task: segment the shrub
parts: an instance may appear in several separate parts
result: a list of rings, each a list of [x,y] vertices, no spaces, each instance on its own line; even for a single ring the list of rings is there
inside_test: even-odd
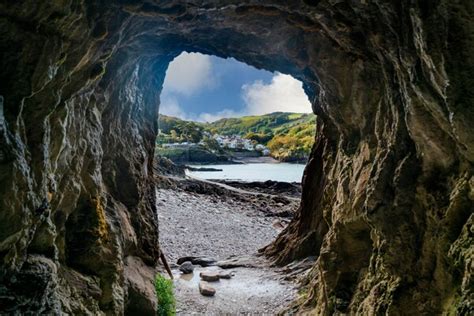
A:
[[[156,293],[158,301],[158,306],[157,315],[162,316],[174,316],[176,313],[176,304],[174,295],[173,290],[173,281],[166,278],[159,274],[155,278],[155,285]]]

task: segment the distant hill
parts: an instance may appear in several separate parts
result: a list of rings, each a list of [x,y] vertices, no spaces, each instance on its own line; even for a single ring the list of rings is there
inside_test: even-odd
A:
[[[213,130],[224,135],[230,135],[235,134],[244,136],[250,132],[260,134],[270,134],[275,135],[285,134],[295,127],[299,127],[305,129],[310,128],[314,136],[315,119],[315,115],[313,114],[290,113],[284,112],[275,112],[273,113],[257,116],[246,116],[238,118],[224,118],[208,124],[208,129]]]
[[[309,155],[312,146],[314,141],[316,118],[314,114],[289,113],[283,112],[277,112],[258,116],[246,116],[238,118],[226,118],[210,123],[206,123],[186,121],[173,117],[164,115],[160,115],[159,126],[161,132],[157,141],[158,144],[179,142],[184,142],[197,143],[208,138],[205,135],[237,135],[268,147],[273,157],[281,161],[297,161],[306,159]]]

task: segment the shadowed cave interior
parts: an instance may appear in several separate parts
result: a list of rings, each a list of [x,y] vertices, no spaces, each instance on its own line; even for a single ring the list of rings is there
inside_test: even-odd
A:
[[[275,2],[168,1],[58,2],[40,3],[33,1],[0,4],[0,50],[1,54],[0,97],[0,309],[8,313],[94,314],[155,313],[157,304],[152,282],[160,253],[153,162],[160,91],[168,63],[183,50],[234,58],[258,68],[287,73],[302,81],[317,116],[317,138],[304,174],[301,204],[293,221],[263,253],[280,266],[312,255],[318,259],[301,284],[306,292],[293,303],[292,312],[319,314],[472,314],[472,232],[474,189],[473,165],[474,154],[472,74],[474,70],[473,7],[468,1],[436,1],[429,6],[419,1],[382,2],[378,1],[320,1]]]

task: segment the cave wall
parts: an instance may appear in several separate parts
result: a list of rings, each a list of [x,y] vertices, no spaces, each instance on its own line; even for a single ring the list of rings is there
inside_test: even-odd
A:
[[[2,71],[0,75],[0,308],[9,312],[80,313],[152,313],[156,307],[151,280],[159,253],[159,247],[152,164],[160,90],[168,63],[183,50],[233,57],[256,67],[291,74],[302,81],[318,117],[316,142],[303,179],[303,198],[297,217],[265,252],[280,265],[312,254],[319,258],[305,281],[304,293],[294,306],[294,311],[322,314],[344,313],[375,314],[427,314],[472,312],[473,217],[474,183],[474,114],[472,84],[474,45],[473,5],[466,1],[403,1],[391,2],[371,0],[349,1],[145,1],[113,1],[0,2],[0,50]]]

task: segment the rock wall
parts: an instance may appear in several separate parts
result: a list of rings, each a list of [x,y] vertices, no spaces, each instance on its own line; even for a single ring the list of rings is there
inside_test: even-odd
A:
[[[319,257],[293,310],[303,313],[415,314],[472,313],[473,218],[474,182],[474,98],[471,87],[474,70],[473,6],[468,0],[404,1],[390,2],[373,0],[341,1],[141,1],[136,0],[52,2],[26,1],[21,3],[0,2],[0,145],[0,308],[8,312],[121,314],[130,313],[152,314],[156,306],[151,280],[159,252],[157,221],[153,183],[153,150],[160,90],[168,63],[183,50],[233,57],[257,67],[290,74],[302,80],[318,117],[317,140],[304,175],[302,203],[297,217],[265,252],[281,264],[313,254]]]

